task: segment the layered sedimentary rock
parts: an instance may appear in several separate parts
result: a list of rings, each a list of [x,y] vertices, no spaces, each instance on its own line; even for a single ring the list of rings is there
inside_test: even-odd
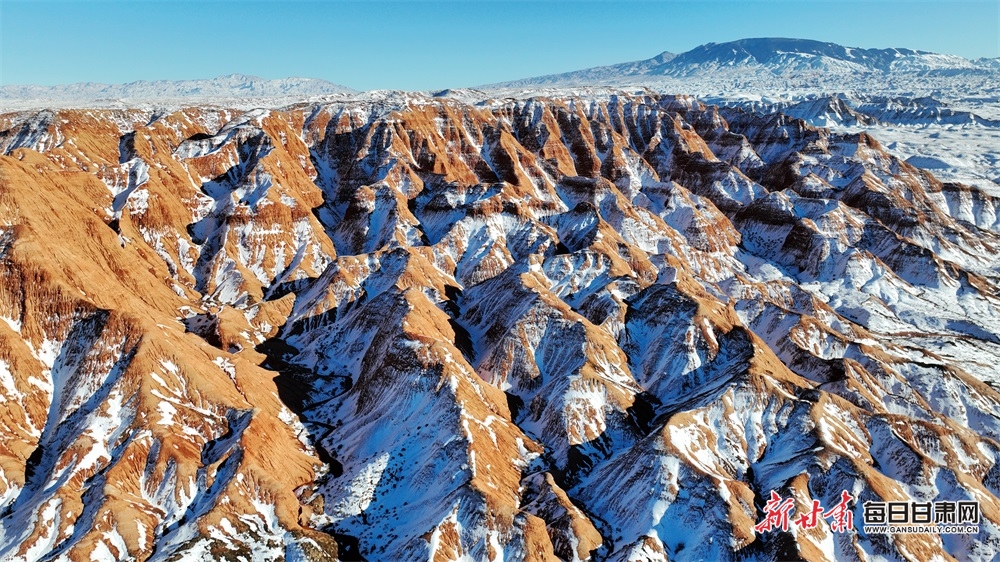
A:
[[[557,560],[991,559],[1000,553],[1000,396],[991,385],[1000,380],[1000,200],[975,187],[946,183],[891,156],[868,135],[837,135],[788,117],[706,107],[691,98],[645,95],[468,102],[395,93],[270,111],[196,107],[175,111],[64,110],[0,115],[0,433],[0,559],[58,559]],[[837,503],[846,489],[858,523],[864,501],[978,501],[983,515],[977,535],[880,535],[818,527],[765,533],[753,530],[772,491],[795,499],[796,511]]]

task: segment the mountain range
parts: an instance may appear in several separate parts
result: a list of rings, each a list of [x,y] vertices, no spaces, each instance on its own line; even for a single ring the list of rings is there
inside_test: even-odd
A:
[[[720,105],[646,88],[495,89],[424,93],[375,92],[293,97],[271,108],[217,99],[170,106],[142,103],[112,107],[28,109],[0,114],[0,560],[13,562],[110,560],[461,561],[994,561],[1000,551],[1000,188],[938,178],[858,126],[867,119],[936,134],[985,138],[996,126],[919,98],[813,95],[807,100],[728,99]],[[953,505],[977,505],[967,533],[883,533],[864,527],[866,505]],[[814,525],[767,526],[777,496],[794,519],[821,509]],[[854,64],[891,65],[888,55],[826,48]],[[733,56],[762,67],[778,60],[746,43]],[[943,80],[964,80],[978,69],[938,69]],[[707,47],[691,60],[718,61],[721,50]],[[837,127],[818,127],[807,120],[822,116]],[[835,505],[851,518],[835,522]]]
[[[664,88],[688,86],[682,93],[700,93],[728,85],[731,91],[747,92],[763,89],[811,88],[812,93],[842,91],[866,80],[883,87],[886,76],[905,80],[896,90],[904,92],[910,81],[959,76],[996,79],[1000,66],[1000,59],[969,60],[956,56],[900,48],[868,49],[846,47],[832,43],[800,39],[761,38],[703,45],[681,54],[665,52],[650,59],[498,83],[477,87],[485,90],[546,87],[645,86]],[[295,98],[358,93],[348,87],[313,78],[265,79],[253,76],[235,74],[212,79],[171,81],[139,81],[116,85],[85,83],[53,86],[13,85],[0,86],[0,102],[15,107],[75,104],[106,104],[121,100],[131,102],[174,101],[208,102],[214,100],[254,99],[258,103],[272,105]]]
[[[105,104],[122,101],[132,103],[174,101],[204,102],[244,99],[271,100],[354,93],[351,89],[319,79],[302,78],[269,79],[239,74],[234,74],[210,79],[169,81],[171,80],[141,81],[113,85],[88,82],[53,86],[21,85],[10,85],[0,86],[0,104],[23,105],[27,102],[39,106],[73,104]]]
[[[832,43],[798,39],[762,38],[703,45],[681,54],[665,52],[649,59],[487,85],[483,89],[537,87],[544,86],[649,85],[681,79],[704,78],[725,78],[763,81],[762,85],[774,85],[785,79],[786,85],[809,84],[810,80],[828,81],[844,76],[882,79],[886,76],[917,74],[921,76],[996,73],[1000,68],[1000,59],[980,59],[972,61],[956,56],[906,49],[867,49],[846,47]]]

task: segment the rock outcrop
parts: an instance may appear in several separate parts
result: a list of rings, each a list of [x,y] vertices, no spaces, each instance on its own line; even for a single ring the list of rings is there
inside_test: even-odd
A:
[[[704,106],[693,98],[651,95],[463,101],[406,94],[367,95],[351,101],[252,111],[192,107],[166,114],[145,110],[63,110],[0,115],[0,517],[0,560],[180,559],[391,560],[864,560],[990,559],[1000,554],[1000,349],[1000,200],[975,187],[948,183],[893,157],[867,134],[834,134],[791,117]],[[795,499],[796,512],[837,503],[846,489],[857,523],[865,501],[979,501],[982,517],[977,535],[882,535],[833,531],[827,521],[810,530],[755,533],[771,491]]]

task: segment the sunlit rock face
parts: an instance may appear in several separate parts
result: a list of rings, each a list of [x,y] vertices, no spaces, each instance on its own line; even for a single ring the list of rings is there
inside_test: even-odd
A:
[[[352,560],[867,560],[992,559],[1000,554],[1000,397],[991,385],[1000,380],[1000,200],[975,187],[948,183],[891,156],[868,134],[838,135],[783,115],[706,107],[692,98],[649,95],[464,101],[407,94],[370,94],[335,103],[250,111],[204,106],[173,111],[63,110],[0,115],[0,560]],[[983,518],[975,535],[868,535],[861,526],[863,501],[978,501]],[[851,495],[855,529],[837,533],[825,519],[814,528],[757,533],[771,491],[794,500],[795,513]]]

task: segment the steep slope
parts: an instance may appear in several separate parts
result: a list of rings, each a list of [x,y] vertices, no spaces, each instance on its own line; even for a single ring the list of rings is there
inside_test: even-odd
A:
[[[706,106],[687,96],[639,95],[463,101],[410,94],[379,94],[324,104],[305,103],[274,110],[188,108],[171,113],[113,110],[25,112],[0,116],[0,272],[0,371],[4,444],[0,448],[0,558],[21,560],[106,558],[146,560],[240,558],[412,560],[991,559],[1000,553],[1000,395],[991,385],[1000,382],[1000,198],[974,186],[947,183],[894,157],[867,134],[836,134],[785,115]],[[756,533],[771,491],[793,498],[797,512],[836,504],[847,490],[856,523],[865,501],[979,501],[983,518],[975,535],[886,535],[830,527]]]
[[[809,40],[762,38],[703,45],[678,55],[663,53],[651,59],[483,86],[493,97],[564,96],[578,94],[605,96],[613,93],[654,91],[658,93],[695,95],[704,102],[747,109],[765,115],[782,112],[817,126],[831,127],[840,132],[867,132],[882,140],[891,153],[919,166],[931,169],[945,182],[973,184],[989,190],[1000,190],[1000,96],[1000,67],[995,59],[966,60],[960,57],[907,49],[865,49]]]

